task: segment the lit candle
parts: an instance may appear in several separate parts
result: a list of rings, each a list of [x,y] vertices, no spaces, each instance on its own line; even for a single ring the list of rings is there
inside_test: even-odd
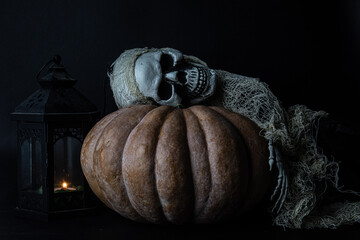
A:
[[[62,184],[62,188],[65,189],[67,189],[68,185],[66,182],[63,182]]]
[[[62,191],[77,191],[76,187],[70,187],[70,184],[64,181],[60,184],[60,187],[55,187],[54,190],[55,192]]]

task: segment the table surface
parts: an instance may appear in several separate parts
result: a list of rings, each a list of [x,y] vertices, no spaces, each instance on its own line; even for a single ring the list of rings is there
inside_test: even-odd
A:
[[[46,222],[32,220],[16,217],[13,210],[6,210],[0,211],[0,240],[21,239],[34,239],[39,240],[43,239],[50,240],[63,239],[67,240],[74,239],[147,239],[194,239],[198,240],[205,239],[278,239],[300,239],[305,240],[316,237],[326,240],[331,239],[345,240],[349,239],[360,240],[360,224],[356,224],[351,226],[344,226],[336,230],[328,229],[302,230],[283,229],[272,225],[270,216],[262,214],[254,214],[241,220],[218,224],[206,225],[179,225],[181,226],[167,225],[141,224],[125,219],[113,211],[103,208],[101,208],[94,213],[83,216],[77,216],[69,218],[56,219]]]

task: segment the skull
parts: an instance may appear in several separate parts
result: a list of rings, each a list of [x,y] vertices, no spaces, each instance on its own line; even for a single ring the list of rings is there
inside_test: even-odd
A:
[[[140,92],[146,97],[151,98],[160,105],[177,106],[186,104],[191,105],[199,103],[211,96],[214,92],[216,83],[215,78],[215,71],[200,63],[202,61],[193,61],[191,56],[187,56],[174,49],[168,48],[149,52],[143,54],[135,61],[135,79]]]

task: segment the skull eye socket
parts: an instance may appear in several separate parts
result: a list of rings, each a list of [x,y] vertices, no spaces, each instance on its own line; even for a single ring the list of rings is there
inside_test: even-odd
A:
[[[174,66],[174,61],[171,55],[167,54],[162,54],[161,58],[160,59],[160,65],[162,69],[163,72],[167,72],[171,70]]]
[[[167,100],[171,98],[172,94],[172,86],[168,83],[166,81],[162,81],[159,86],[158,91],[158,97],[162,100]]]

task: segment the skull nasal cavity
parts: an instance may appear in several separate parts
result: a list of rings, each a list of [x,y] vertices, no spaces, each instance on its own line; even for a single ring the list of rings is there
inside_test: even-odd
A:
[[[164,72],[170,71],[173,67],[174,65],[174,61],[171,55],[167,54],[162,54],[160,61],[160,65],[162,69],[163,73]]]
[[[181,84],[185,84],[187,82],[186,75],[188,75],[184,72],[178,72],[177,76],[178,80]]]

